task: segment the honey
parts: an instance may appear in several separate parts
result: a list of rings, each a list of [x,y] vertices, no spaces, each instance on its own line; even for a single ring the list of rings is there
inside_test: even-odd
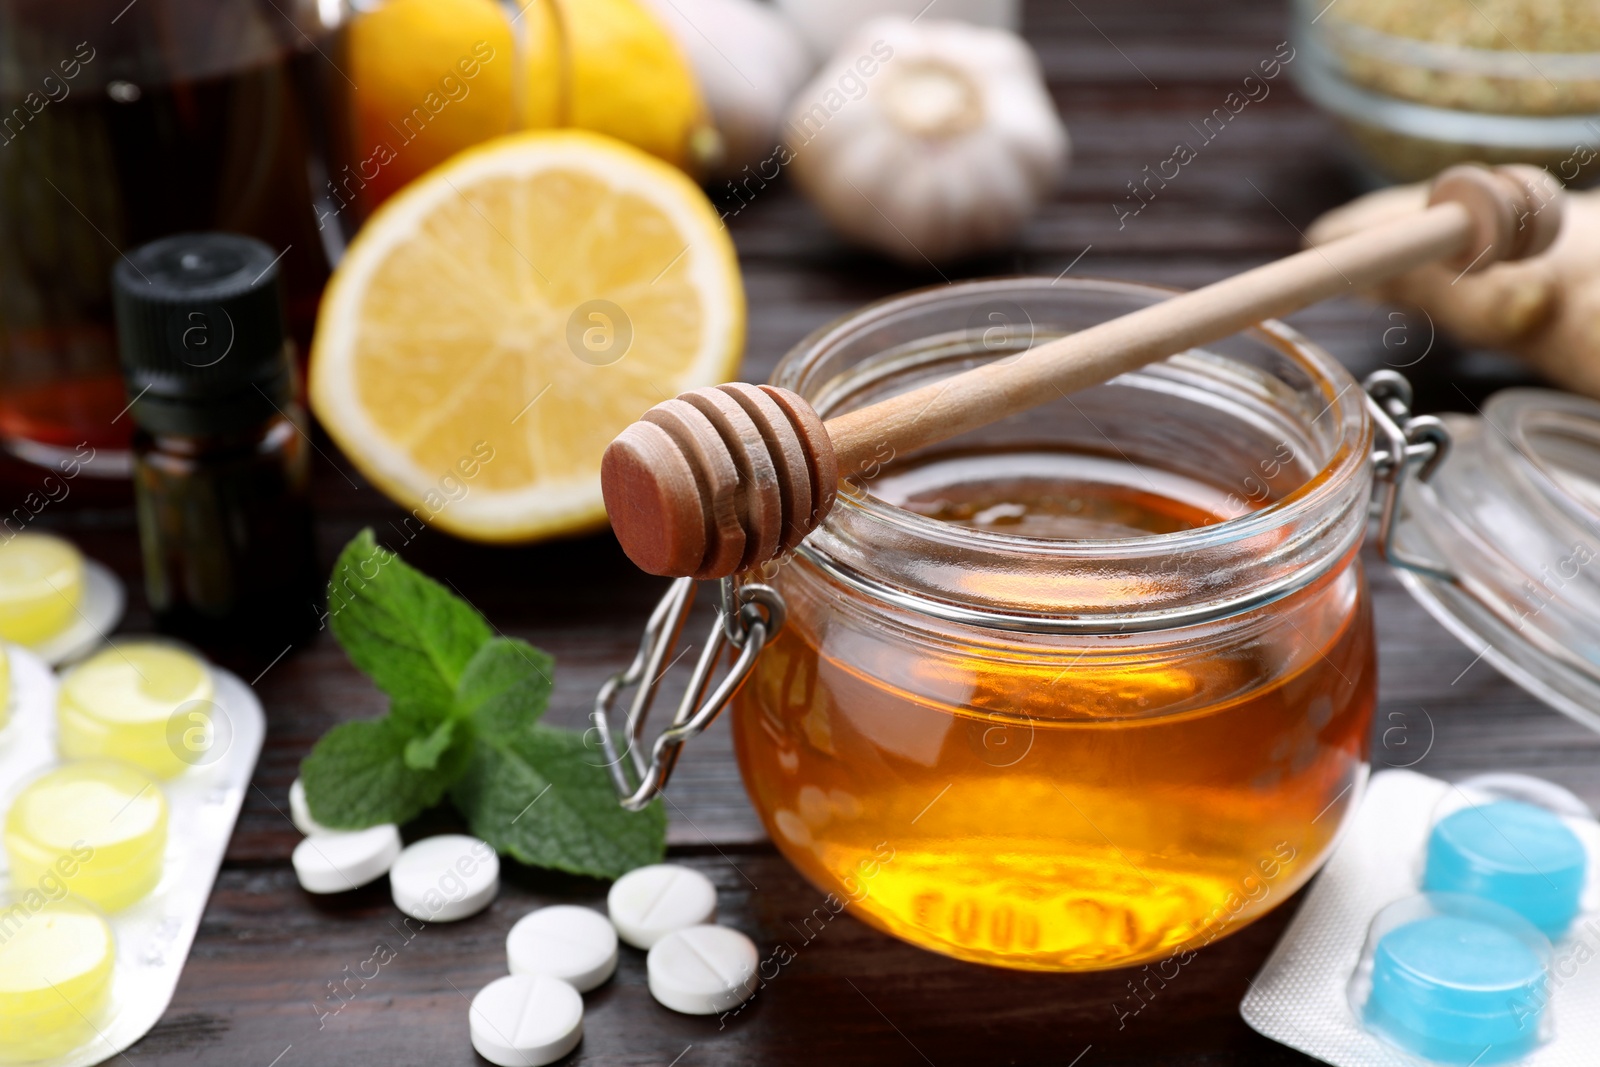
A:
[[[1314,872],[1360,790],[1375,689],[1372,636],[1358,567],[1346,567],[1234,624],[1256,632],[1221,649],[1132,642],[1046,654],[1001,646],[911,648],[872,631],[889,620],[842,621],[849,609],[819,610],[831,592],[801,561],[776,577],[792,613],[736,707],[735,737],[744,777],[780,848],[812,881],[852,903],[856,916],[904,939],[962,959],[1021,968],[1075,970],[1138,964],[1192,949],[1247,922],[1288,896]],[[1194,529],[1234,517],[1221,490],[1112,457],[1035,451],[937,456],[883,474],[870,487],[881,500],[943,521],[1046,538],[1105,539]]]

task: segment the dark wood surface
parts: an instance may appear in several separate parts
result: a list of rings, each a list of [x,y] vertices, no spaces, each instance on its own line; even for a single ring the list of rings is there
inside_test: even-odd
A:
[[[807,943],[795,927],[822,899],[772,849],[742,792],[724,721],[688,749],[670,788],[670,857],[703,870],[720,888],[723,920],[753,936],[764,953],[787,941],[797,958],[728,1026],[659,1008],[646,991],[643,954],[626,949],[615,980],[587,997],[586,1038],[570,1064],[1080,1064],[1284,1064],[1312,1062],[1255,1034],[1238,1018],[1237,1003],[1299,901],[1207,949],[1137,1015],[1118,1023],[1129,973],[1045,976],[961,964],[899,943],[842,914]],[[466,999],[504,970],[503,936],[517,918],[540,903],[602,903],[604,884],[513,867],[488,913],[406,936],[383,883],[339,898],[312,898],[298,889],[288,859],[298,836],[286,817],[288,787],[312,742],[334,722],[381,713],[383,700],[326,636],[278,661],[234,664],[258,688],[271,722],[265,750],[181,983],[164,1020],[120,1062],[152,1065],[471,1064]],[[1024,21],[1074,139],[1074,165],[1060,192],[1011,252],[945,269],[948,278],[1006,273],[1099,275],[1192,287],[1293,250],[1307,222],[1357,191],[1341,165],[1337,132],[1281,76],[1136,217],[1117,224],[1127,182],[1143,176],[1287,36],[1282,0],[1032,0]],[[1381,644],[1381,700],[1374,731],[1374,760],[1445,777],[1498,768],[1538,772],[1600,805],[1600,738],[1539,704],[1465,650],[1411,601],[1387,570],[1369,559]],[[662,583],[635,573],[608,535],[521,549],[475,547],[429,530],[403,549],[410,562],[449,580],[500,628],[549,650],[559,660],[552,721],[577,726],[602,678],[625,663]],[[942,280],[846,250],[781,181],[731,218],[752,308],[745,378],[763,380],[781,354],[813,328],[880,296]],[[364,524],[389,533],[400,512],[361,481],[324,440],[318,479],[319,541],[324,563]],[[1358,301],[1333,301],[1292,320],[1358,372],[1414,361],[1425,337],[1404,350],[1383,344],[1389,321]],[[1410,369],[1425,407],[1458,407],[1518,378],[1516,367],[1489,355],[1454,352],[1441,341]],[[131,510],[106,507],[53,520],[128,578],[135,594],[126,629],[146,627]],[[341,987],[344,1005],[327,997],[382,944],[396,953],[372,980]]]

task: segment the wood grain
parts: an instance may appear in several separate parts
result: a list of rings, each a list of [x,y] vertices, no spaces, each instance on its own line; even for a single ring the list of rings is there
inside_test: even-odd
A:
[[[686,748],[669,791],[671,856],[704,870],[719,886],[725,919],[754,937],[764,955],[786,940],[797,956],[727,1028],[659,1010],[645,993],[642,957],[628,952],[614,981],[587,999],[586,1037],[570,1065],[846,1064],[1028,1064],[1097,1067],[1143,1064],[1309,1066],[1314,1061],[1253,1034],[1239,1019],[1236,1005],[1297,902],[1207,949],[1137,1015],[1118,1023],[1132,972],[1071,976],[1017,974],[952,962],[876,934],[844,914],[807,944],[793,929],[819,898],[771,849],[740,787],[725,720]],[[1294,250],[1311,219],[1359,191],[1340,164],[1338,132],[1280,77],[1136,216],[1117,222],[1129,183],[1155,164],[1285,39],[1284,5],[1244,0],[1031,0],[1024,21],[1074,139],[1075,165],[1056,199],[1028,226],[1015,250],[944,270],[949,279],[1020,272],[1115,277],[1193,288]],[[481,1065],[468,1044],[465,999],[502,970],[504,932],[537,902],[601,903],[603,885],[512,868],[493,909],[464,923],[421,931],[339,1013],[321,1021],[312,1004],[381,941],[398,942],[400,917],[380,888],[329,901],[302,894],[287,864],[297,835],[282,814],[299,759],[331,724],[382,713],[384,702],[326,635],[269,667],[270,652],[230,664],[259,691],[270,715],[266,748],[182,981],[163,1021],[118,1064],[251,1067]],[[365,524],[425,571],[446,578],[500,628],[550,651],[558,660],[550,720],[580,727],[599,681],[629,660],[645,618],[667,583],[634,570],[607,535],[518,549],[469,545],[432,530],[408,538],[401,516],[320,438],[316,491],[319,553],[324,564]],[[1373,730],[1374,761],[1449,778],[1497,768],[1543,774],[1600,807],[1600,737],[1532,700],[1448,635],[1369,557],[1380,648],[1380,703]],[[847,250],[781,180],[742,206],[730,194],[719,200],[739,249],[752,311],[744,378],[763,382],[782,353],[812,330],[880,296],[943,279]],[[1529,381],[1515,363],[1429,341],[1422,317],[1340,298],[1289,320],[1361,374],[1388,364],[1411,376],[1422,408],[1469,411],[1494,389]],[[147,629],[132,508],[112,497],[73,511],[74,498],[40,516],[135,583],[128,629]],[[13,501],[37,486],[25,471],[7,487]],[[708,622],[706,596],[689,632]]]

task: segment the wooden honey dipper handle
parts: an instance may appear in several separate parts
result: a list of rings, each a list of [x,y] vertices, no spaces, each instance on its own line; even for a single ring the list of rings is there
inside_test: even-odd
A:
[[[856,471],[888,447],[901,456],[1194,347],[1216,340],[1339,294],[1359,291],[1430,262],[1444,261],[1466,272],[1544,252],[1559,232],[1562,193],[1554,179],[1538,168],[1460,166],[1437,177],[1426,211],[1273,262],[1030,349],[1014,359],[989,363],[823,422],[805,400],[788,390],[738,383],[691,391],[654,407],[610,444],[602,464],[602,490],[614,530],[629,557],[648,573],[709,579],[735,574],[792,549],[827,516],[840,472]]]

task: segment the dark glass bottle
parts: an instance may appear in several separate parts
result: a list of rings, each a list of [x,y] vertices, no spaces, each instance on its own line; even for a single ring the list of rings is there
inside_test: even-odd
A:
[[[147,244],[120,260],[113,274],[121,359],[134,423],[134,479],[147,594],[159,627],[220,656],[258,651],[273,655],[310,632],[319,616],[320,584],[315,565],[309,501],[310,448],[306,415],[296,399],[292,344],[286,337],[276,255],[261,241],[227,233],[177,235]]]

